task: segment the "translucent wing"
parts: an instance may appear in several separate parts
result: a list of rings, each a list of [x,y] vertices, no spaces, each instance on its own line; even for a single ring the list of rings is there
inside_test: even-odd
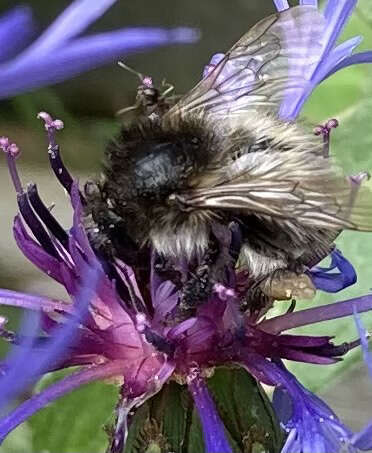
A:
[[[322,46],[321,42],[325,24],[323,16],[312,6],[298,6],[268,17],[257,24],[238,41],[227,53],[211,72],[193,89],[178,102],[165,116],[166,118],[198,111],[224,115],[262,107],[268,108],[272,111],[278,110],[281,101],[285,93],[295,92],[303,88],[306,83],[306,75],[309,71],[318,61]]]
[[[215,178],[216,184],[208,187],[195,189],[179,195],[177,200],[189,209],[231,210],[247,214],[252,214],[286,220],[294,220],[300,224],[319,228],[336,229],[351,229],[372,231],[372,215],[370,194],[367,189],[356,184],[344,176],[330,163],[331,159],[326,159],[308,151],[301,152],[289,150],[283,151],[256,152],[242,156]]]

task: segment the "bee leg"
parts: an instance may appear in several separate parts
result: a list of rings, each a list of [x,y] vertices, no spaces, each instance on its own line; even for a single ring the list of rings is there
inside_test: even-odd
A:
[[[210,277],[210,267],[206,264],[197,267],[190,279],[184,284],[180,299],[179,310],[181,314],[186,315],[193,316],[196,308],[209,298],[212,288],[212,283]]]
[[[215,264],[218,258],[220,250],[217,240],[213,236],[210,240],[210,245],[205,255],[188,280],[184,283],[180,299],[179,309],[180,313],[187,314],[192,316],[195,311],[195,309],[208,299],[211,293],[213,285],[212,270],[213,265]]]
[[[168,96],[168,94],[169,94],[174,91],[175,87],[164,79],[162,82],[162,87],[166,88],[165,89],[161,94],[161,98],[164,98]]]
[[[310,300],[315,296],[316,290],[311,279],[307,274],[301,273],[300,274],[294,271],[286,269],[277,269],[260,283],[259,287],[260,287],[264,294],[276,300],[303,299]]]
[[[271,307],[274,301],[272,297],[266,294],[262,290],[259,285],[252,285],[252,287],[248,289],[247,293],[246,293],[243,301],[240,306],[240,309],[244,312],[249,311],[251,315],[261,313],[262,311]]]
[[[97,183],[92,181],[87,181],[84,187],[84,193],[87,202],[84,211],[84,215],[83,219],[85,228],[87,232],[89,241],[95,251],[100,253],[107,258],[113,259],[115,257],[122,259],[127,264],[132,265],[137,264],[139,255],[139,248],[129,235],[122,219],[116,215],[110,207],[106,199],[101,186]]]

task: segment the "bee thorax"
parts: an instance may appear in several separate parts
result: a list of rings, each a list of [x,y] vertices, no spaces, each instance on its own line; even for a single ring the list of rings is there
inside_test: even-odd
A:
[[[177,143],[165,142],[163,143],[150,143],[136,156],[136,160],[133,164],[131,179],[133,183],[132,186],[135,196],[150,199],[160,199],[183,187],[193,167],[193,156],[185,148]]]

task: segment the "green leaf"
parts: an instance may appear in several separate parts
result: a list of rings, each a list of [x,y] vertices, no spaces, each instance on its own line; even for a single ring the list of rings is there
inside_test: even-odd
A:
[[[156,450],[156,448],[160,449],[160,453],[171,451],[177,453],[204,453],[204,447],[200,423],[189,394],[186,387],[172,381],[164,386],[162,390],[139,408],[136,412],[131,423],[125,453],[149,453]]]
[[[208,385],[211,390],[223,421],[231,436],[239,446],[242,452],[250,451],[261,448],[259,451],[279,452],[282,444],[282,434],[272,408],[271,404],[261,386],[243,369],[219,368],[208,381]]]
[[[104,452],[108,442],[103,428],[108,421],[115,407],[117,396],[117,386],[100,382],[94,382],[74,391],[37,413],[29,420],[29,424],[32,429],[33,438],[32,451],[36,453],[72,453],[86,453],[90,452],[99,453]],[[39,383],[36,390],[39,391],[55,382],[66,374],[66,372],[57,372],[48,375]]]

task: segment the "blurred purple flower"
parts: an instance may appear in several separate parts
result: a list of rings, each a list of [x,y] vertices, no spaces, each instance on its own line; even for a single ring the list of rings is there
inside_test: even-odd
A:
[[[30,7],[17,7],[0,17],[0,99],[12,96],[38,87],[56,83],[129,54],[164,45],[195,42],[198,38],[198,31],[188,28],[178,28],[170,29],[147,27],[128,28],[86,36],[80,36],[82,32],[101,16],[114,4],[117,0],[102,0],[95,2],[88,0],[75,0],[49,27],[46,31],[30,44],[30,40],[34,35],[35,28]]]

